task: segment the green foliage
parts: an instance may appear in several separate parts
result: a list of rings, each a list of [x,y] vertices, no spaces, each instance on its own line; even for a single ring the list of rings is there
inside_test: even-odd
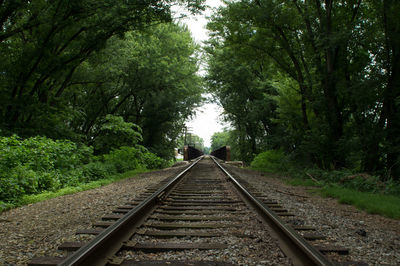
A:
[[[304,186],[319,187],[312,191],[327,197],[337,198],[340,203],[353,205],[360,209],[372,214],[379,214],[391,218],[400,219],[400,183],[390,180],[383,182],[376,176],[371,176],[364,174],[353,174],[349,171],[329,171],[318,169],[309,169],[303,170],[296,168],[292,168],[289,173],[289,177],[285,182],[291,185],[298,186]]]
[[[166,165],[165,159],[173,159],[176,140],[186,119],[194,114],[194,110],[202,100],[202,79],[197,75],[199,46],[195,44],[187,28],[171,22],[172,18],[171,5],[176,4],[181,5],[194,14],[204,9],[204,0],[164,1],[144,1],[139,4],[135,1],[74,0],[34,1],[1,1],[0,9],[0,134],[8,137],[0,137],[0,200],[6,203],[19,200],[23,195],[75,185],[93,180],[102,180],[111,174],[145,167],[154,168]],[[17,134],[25,139],[12,135]],[[97,156],[93,158],[93,150]],[[161,159],[150,152],[156,153]]]
[[[400,97],[400,53],[397,48],[400,43],[400,17],[393,14],[400,13],[400,2],[391,0],[383,1],[361,1],[353,5],[334,1],[324,4],[319,1],[261,1],[241,0],[227,2],[215,12],[207,26],[211,33],[205,49],[208,62],[207,85],[210,92],[224,109],[224,117],[234,129],[235,143],[239,143],[239,153],[242,160],[251,161],[254,155],[264,150],[281,149],[292,158],[300,159],[301,163],[325,169],[338,170],[345,168],[377,175],[382,179],[391,178],[400,179],[400,111],[398,101]]]
[[[203,149],[203,153],[206,155],[210,154],[211,150],[211,148],[209,147],[204,147]]]
[[[77,144],[67,140],[60,140],[54,141],[45,137],[34,137],[23,140],[15,135],[8,137],[0,137],[0,149],[2,152],[0,155],[0,168],[3,172],[7,169],[11,169],[16,167],[19,165],[25,165],[35,171],[50,171],[55,169],[66,170],[73,169],[83,163],[88,162],[88,158],[92,155],[92,149],[83,145],[78,146]]]
[[[88,143],[94,142],[96,154],[106,153],[112,149],[122,146],[133,146],[127,137],[128,130],[132,124],[122,124],[131,123],[140,127],[143,140],[138,141],[152,152],[165,159],[173,159],[173,149],[177,146],[176,141],[187,118],[194,114],[194,108],[202,101],[201,94],[202,90],[200,77],[196,73],[198,69],[197,56],[198,47],[192,40],[189,32],[186,28],[173,24],[162,24],[148,28],[142,33],[127,32],[123,40],[116,38],[111,38],[103,51],[94,54],[77,69],[73,77],[73,84],[70,90],[66,92],[66,97],[77,99],[72,102],[73,110],[81,110],[71,121],[72,128],[78,133],[86,136]],[[133,130],[140,132],[134,125]],[[116,144],[111,147],[108,143]]]
[[[134,177],[134,176],[148,171],[144,169],[136,169],[120,174],[109,175],[106,179],[96,180],[98,181],[92,181],[88,183],[80,183],[76,185],[72,186],[68,186],[54,191],[45,191],[38,194],[29,195],[25,195],[17,202],[10,203],[6,202],[0,201],[0,213],[5,210],[23,205],[30,204],[53,198],[78,192],[96,188],[102,186],[107,185],[111,183],[122,179]]]
[[[45,137],[35,137],[22,140],[15,135],[10,137],[0,137],[0,142],[2,153],[0,153],[0,201],[7,203],[17,202],[25,195],[30,195],[39,193],[43,191],[54,191],[67,186],[78,186],[83,183],[107,179],[109,177],[118,173],[123,173],[131,170],[140,169],[152,169],[161,168],[167,166],[167,162],[148,151],[142,146],[128,147],[124,146],[119,149],[114,149],[108,154],[98,157],[92,156],[92,149],[83,145],[78,145],[70,141],[65,140],[63,141],[59,140],[55,141]]]
[[[301,169],[292,165],[289,166],[287,174],[291,177],[286,181],[292,185],[317,186],[334,186],[361,192],[391,195],[399,197],[400,195],[400,183],[391,179],[387,180],[383,180],[378,176],[373,176],[363,173],[353,173],[352,171],[344,169],[340,170],[332,170],[328,171],[317,168],[311,168]]]
[[[108,114],[105,118],[105,120],[99,132],[99,136],[95,140],[94,145],[96,153],[104,154],[110,152],[114,148],[118,148],[124,146],[134,146],[143,140],[142,135],[141,136],[142,131],[140,127],[133,123],[125,122],[122,117]]]
[[[287,164],[284,153],[282,151],[278,150],[268,150],[257,155],[253,160],[250,165],[252,169],[262,170],[270,172],[281,172],[285,170],[286,170],[286,164]]]
[[[17,134],[25,138],[38,135],[56,139],[67,139],[94,147],[95,154],[103,154],[122,146],[134,146],[137,141],[166,159],[172,159],[175,141],[186,119],[192,115],[201,98],[202,87],[201,78],[197,75],[199,46],[194,43],[187,27],[172,23],[171,5],[180,5],[194,14],[204,9],[204,0],[164,1],[152,0],[139,3],[135,1],[74,0],[34,1],[9,1],[0,4],[0,102],[0,129],[4,135]],[[140,132],[144,140],[136,140],[138,136],[135,132]]]
[[[108,154],[103,155],[103,159],[105,163],[114,165],[117,172],[120,173],[130,170],[135,169],[141,166],[142,160],[142,156],[145,151],[144,147],[135,148],[137,147],[125,147],[127,146],[117,149],[113,150]]]
[[[85,97],[87,102],[92,100],[90,94],[85,95],[84,90],[75,90],[75,98],[64,95],[71,90],[73,76],[78,67],[92,56],[106,47],[108,40],[114,37],[121,39],[127,31],[137,33],[146,31],[150,25],[171,22],[172,18],[171,5],[176,4],[183,6],[192,13],[196,13],[203,9],[204,0],[166,1],[146,0],[139,4],[135,1],[116,0],[111,2],[102,0],[56,0],[52,1],[42,0],[36,1],[13,1],[1,2],[0,7],[1,18],[0,27],[0,76],[0,126],[8,134],[17,133],[22,136],[45,135],[54,138],[78,137],[76,128],[71,128],[67,120],[71,121],[76,114],[82,114],[82,109],[74,109],[74,102],[80,97]],[[175,43],[165,40],[165,44],[179,54],[179,42]],[[99,78],[88,82],[102,83],[103,77]],[[150,60],[144,63],[150,71],[152,67]],[[132,46],[130,50],[135,51],[137,47]],[[158,66],[157,70],[156,76],[161,72]],[[165,66],[169,61],[163,60]],[[116,52],[113,57],[118,57]]]
[[[73,171],[89,161],[92,154],[92,149],[83,145],[79,146],[72,142],[67,140],[60,140],[54,141],[45,137],[34,137],[23,140],[15,135],[10,137],[0,137],[0,150],[3,150],[0,154],[0,200],[11,200],[19,198],[25,194],[33,194],[48,189],[56,189],[70,183],[72,181],[60,177],[65,173]]]
[[[211,137],[211,151],[217,150],[218,149],[224,146],[231,145],[229,144],[230,136],[228,131],[223,131],[225,132],[215,132]]]
[[[335,186],[327,186],[321,190],[322,195],[337,198],[340,203],[349,204],[353,205],[360,209],[372,214],[380,214],[390,218],[400,219],[400,199],[398,196],[394,196],[378,194],[374,194],[365,192],[361,192],[351,189]]]
[[[154,154],[149,152],[145,152],[142,156],[142,162],[144,166],[148,169],[159,169],[167,167],[169,165],[168,161],[165,160],[159,157]]]
[[[393,181],[392,179],[385,181],[384,192],[385,194],[394,195],[400,196],[400,182],[398,181]]]
[[[138,146],[136,147],[122,147],[118,149],[113,150],[108,154],[103,155],[103,162],[107,165],[111,165],[115,168],[118,173],[122,173],[130,170],[140,168],[153,169],[157,169],[162,168],[167,166],[167,161],[159,157],[154,154],[149,152],[142,146]]]
[[[82,167],[82,179],[79,180],[80,182],[87,183],[87,182],[99,180],[107,178],[110,175],[115,173],[116,171],[113,164],[110,163],[106,164],[102,163],[98,161],[93,161],[95,162],[90,162],[90,163],[83,166]]]

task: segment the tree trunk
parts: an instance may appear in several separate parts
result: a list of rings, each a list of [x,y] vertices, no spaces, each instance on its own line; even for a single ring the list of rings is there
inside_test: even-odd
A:
[[[343,153],[338,150],[339,145],[338,141],[343,137],[343,119],[338,100],[336,83],[337,65],[340,49],[337,45],[329,45],[325,50],[325,62],[326,72],[323,76],[323,88],[326,106],[326,117],[330,132],[329,132],[332,143],[331,157],[332,161],[329,163],[333,163],[335,167],[343,167],[345,164],[345,157]],[[327,8],[326,21],[326,33],[329,39],[333,33],[332,30],[332,0],[325,0],[326,10]]]
[[[400,105],[400,41],[400,20],[398,17],[400,10],[400,3],[396,0],[385,0],[383,4],[384,9],[383,12],[386,42],[386,48],[388,51],[388,61],[390,65],[388,73],[388,83],[384,93],[383,110],[383,114],[386,119],[386,139],[388,144],[387,159],[387,166],[388,174],[398,181],[400,177]]]

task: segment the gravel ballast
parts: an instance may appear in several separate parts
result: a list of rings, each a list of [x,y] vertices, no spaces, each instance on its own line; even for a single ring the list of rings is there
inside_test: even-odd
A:
[[[0,265],[24,265],[33,257],[55,255],[58,246],[64,242],[78,237],[74,234],[77,230],[89,228],[92,223],[98,221],[122,203],[131,201],[141,193],[145,191],[147,187],[175,174],[182,170],[184,166],[144,174],[99,188],[56,198],[10,210],[0,215],[0,235],[2,240],[0,244]],[[319,232],[325,235],[330,243],[350,248],[350,260],[367,262],[371,265],[400,265],[400,221],[386,218],[376,215],[370,215],[351,206],[338,204],[335,199],[325,198],[309,193],[302,187],[293,187],[284,184],[281,179],[254,171],[227,166],[235,174],[278,201],[284,207],[296,215],[295,219],[303,220],[305,224],[315,226]],[[265,250],[254,249],[251,243],[255,239],[245,239],[226,237],[226,244],[234,243],[248,247],[240,252],[232,255],[233,250],[209,251],[166,252],[160,257],[155,255],[153,259],[162,259],[171,260],[185,258],[227,261],[244,265],[286,265],[284,255],[280,252],[276,252],[276,258],[269,258],[260,255],[271,247],[273,241],[263,243]],[[130,252],[126,252],[125,257],[136,259],[151,259],[151,255],[139,253],[133,256]],[[258,228],[245,228],[244,234],[253,234]],[[253,220],[255,217],[247,217]]]
[[[125,202],[131,201],[149,186],[157,183],[166,178],[174,175],[181,171],[186,166],[181,166],[147,173],[123,180],[98,188],[69,195],[63,196],[14,209],[4,212],[0,216],[0,237],[2,240],[0,243],[0,265],[24,265],[33,257],[49,256],[56,255],[57,247],[62,243],[76,238],[75,233],[78,229],[84,229],[89,228],[92,223],[100,220],[103,215],[110,214],[113,209]]]
[[[126,260],[139,261],[166,260],[193,261],[208,261],[228,263],[235,265],[291,265],[290,259],[286,257],[280,248],[276,239],[272,236],[270,228],[258,217],[256,213],[242,202],[232,185],[210,159],[206,157],[186,176],[177,189],[188,190],[192,191],[194,184],[197,184],[195,191],[200,191],[211,196],[213,192],[224,196],[226,201],[232,203],[222,206],[227,207],[231,210],[219,210],[217,220],[188,221],[182,220],[187,214],[175,215],[173,225],[183,226],[175,230],[182,233],[189,232],[194,232],[210,233],[213,237],[196,237],[190,236],[166,238],[155,238],[146,234],[134,236],[131,240],[136,244],[150,243],[150,246],[171,245],[177,244],[181,246],[190,245],[207,247],[205,250],[195,249],[160,251],[156,253],[148,253],[141,250],[132,251],[128,250],[123,251],[118,255]],[[155,230],[147,226],[154,223],[163,225],[163,221],[157,219],[161,214],[154,213],[145,223],[141,230]],[[172,201],[176,196],[166,197],[165,207],[175,205]],[[212,224],[210,228],[196,229],[189,229],[184,226],[199,226]],[[200,206],[211,207],[222,207],[211,200],[210,204]],[[202,214],[193,214],[189,216],[199,218]],[[217,217],[213,214],[204,217]],[[206,199],[204,195],[202,197],[203,204]],[[208,182],[200,182],[200,180],[208,180]],[[185,203],[190,204],[191,199]],[[217,248],[209,248],[211,246]]]
[[[307,188],[290,186],[283,183],[282,178],[275,175],[230,166],[225,164],[225,167],[236,176],[250,183],[253,187],[257,187],[259,191],[264,193],[277,201],[290,212],[297,215],[292,219],[302,220],[305,224],[313,226],[317,228],[317,232],[327,236],[327,242],[333,245],[345,247],[349,249],[351,254],[346,258],[354,261],[365,262],[371,265],[400,265],[400,221],[383,217],[379,215],[372,215],[357,209],[354,206],[339,204],[336,199],[322,197],[313,193],[308,193]]]

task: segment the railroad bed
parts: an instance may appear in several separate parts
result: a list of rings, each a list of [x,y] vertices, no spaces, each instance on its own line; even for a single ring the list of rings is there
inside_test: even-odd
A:
[[[283,220],[294,215],[288,212],[274,200],[252,188],[245,181],[236,179],[223,169],[225,173],[219,169],[220,166],[209,157],[194,163],[178,176],[169,178],[152,187],[133,201],[117,207],[111,214],[105,216],[91,228],[75,232],[80,236],[81,242],[66,242],[59,247],[61,257],[43,257],[33,259],[29,265],[202,265],[269,265],[273,264],[288,265],[292,263],[299,265],[332,265],[321,252],[328,252],[332,254],[347,253],[346,249],[336,247],[322,246],[318,241],[318,248],[314,248],[309,242],[324,239],[321,235],[314,233],[312,227],[302,225],[290,224]],[[250,188],[251,193],[244,188]],[[336,255],[331,257],[337,259]]]

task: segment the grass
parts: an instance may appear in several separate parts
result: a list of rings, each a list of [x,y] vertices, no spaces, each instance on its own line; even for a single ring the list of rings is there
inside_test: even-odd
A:
[[[378,214],[389,218],[400,219],[400,197],[394,195],[390,195],[379,193],[363,192],[355,189],[342,187],[332,182],[319,182],[310,178],[297,176],[296,178],[292,176],[284,180],[285,183],[289,185],[296,186],[312,187],[316,188],[309,192],[320,194],[319,195],[326,197],[337,198],[339,203],[352,205],[359,209],[371,214]],[[263,169],[256,169],[259,171],[270,172]]]
[[[103,179],[87,183],[83,183],[73,186],[65,187],[56,191],[46,191],[39,194],[29,195],[25,195],[22,199],[17,202],[13,203],[8,203],[0,202],[0,213],[6,210],[17,207],[38,202],[57,197],[61,196],[75,193],[96,188],[124,179],[135,176],[142,173],[148,172],[151,170],[143,169],[137,169],[129,171],[124,173],[113,175],[106,179]]]
[[[340,203],[353,205],[360,209],[372,214],[379,214],[387,217],[396,219],[400,219],[400,198],[395,196],[356,191],[356,190],[334,186],[326,186],[320,191],[323,196],[337,198]]]

